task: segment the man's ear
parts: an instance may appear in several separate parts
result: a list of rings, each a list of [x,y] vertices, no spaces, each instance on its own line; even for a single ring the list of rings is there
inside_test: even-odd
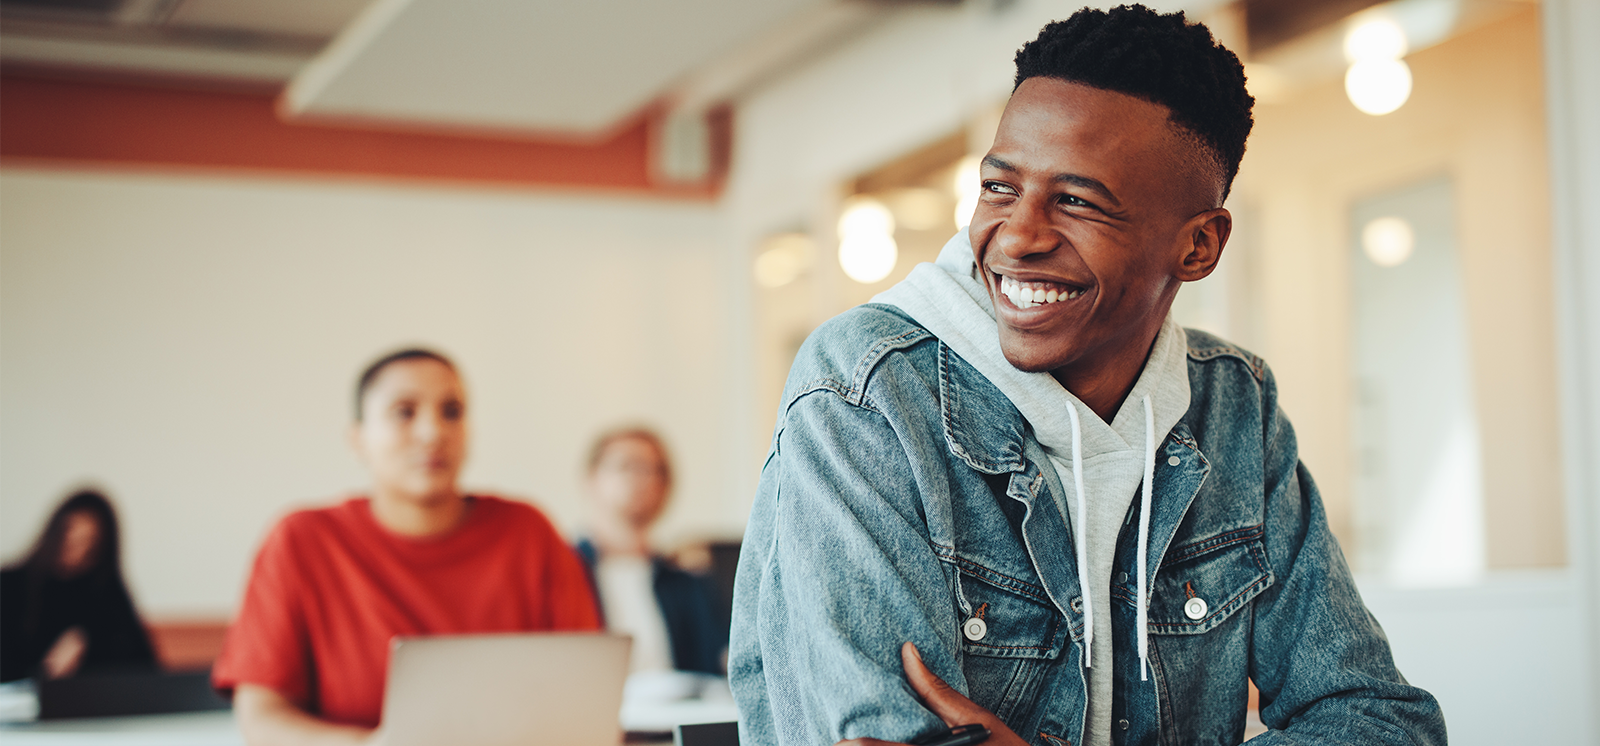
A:
[[[1202,212],[1191,218],[1183,225],[1181,253],[1175,277],[1187,283],[1203,279],[1214,271],[1231,232],[1232,224],[1231,214],[1227,209],[1219,207]]]

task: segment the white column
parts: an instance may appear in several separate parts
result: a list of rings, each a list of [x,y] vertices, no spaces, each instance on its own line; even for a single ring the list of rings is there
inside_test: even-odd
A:
[[[1600,737],[1600,43],[1600,4],[1591,0],[1543,0],[1554,227],[1557,317],[1560,352],[1564,453],[1569,513],[1569,558],[1579,594],[1582,636],[1577,651],[1586,657],[1589,740]]]

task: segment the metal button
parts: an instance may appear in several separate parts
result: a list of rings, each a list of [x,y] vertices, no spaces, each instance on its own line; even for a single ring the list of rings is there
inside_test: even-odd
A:
[[[1074,597],[1069,603],[1069,606],[1074,613],[1082,613],[1082,596],[1078,597]]]
[[[1184,605],[1184,611],[1186,616],[1192,620],[1198,620],[1205,616],[1207,612],[1207,603],[1202,599],[1197,597],[1188,599]]]
[[[1177,466],[1181,464],[1181,459],[1177,456],[1171,456],[1168,460],[1169,466]]]
[[[983,640],[987,633],[987,626],[985,621],[976,617],[971,617],[962,626],[962,630],[965,637],[969,640],[975,642]]]
[[[1129,575],[1125,572],[1119,572],[1117,579],[1117,583],[1127,583]]]
[[[1118,725],[1121,730],[1127,730],[1130,726],[1128,719],[1119,719]]]

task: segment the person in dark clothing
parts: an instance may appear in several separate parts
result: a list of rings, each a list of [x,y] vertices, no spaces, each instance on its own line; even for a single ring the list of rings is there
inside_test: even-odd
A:
[[[575,546],[589,573],[608,629],[634,636],[632,672],[670,670],[723,674],[729,627],[727,616],[715,601],[717,593],[706,578],[683,570],[650,551],[647,533],[664,508],[672,483],[670,460],[660,436],[645,428],[625,428],[604,434],[592,447],[588,467],[588,485],[594,509],[592,535]]]
[[[121,568],[118,523],[110,501],[97,491],[84,490],[70,496],[54,512],[28,556],[0,572],[0,682],[36,676],[59,678],[83,671],[115,669],[155,669],[156,660],[148,633],[141,622],[125,584]]]

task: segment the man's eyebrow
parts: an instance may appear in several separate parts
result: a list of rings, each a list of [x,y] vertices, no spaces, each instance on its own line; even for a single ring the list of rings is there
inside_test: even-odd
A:
[[[1051,181],[1068,184],[1093,191],[1108,200],[1113,206],[1120,207],[1120,202],[1108,188],[1100,181],[1089,177],[1073,174],[1063,174],[1055,174]],[[987,155],[982,160],[983,164],[999,170],[1015,173],[1019,170],[1011,163],[992,155]]]

